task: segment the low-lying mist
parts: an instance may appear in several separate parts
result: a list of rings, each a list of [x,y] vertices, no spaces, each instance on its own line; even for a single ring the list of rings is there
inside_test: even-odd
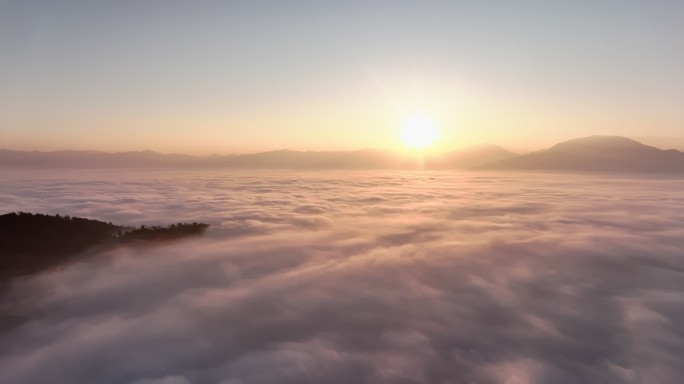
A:
[[[93,175],[61,173],[25,174],[6,171],[0,189],[0,209],[65,214],[131,225],[200,221],[213,224],[203,237],[149,247],[117,247],[47,273],[13,282],[3,293],[3,316],[7,319],[0,335],[1,383],[269,384],[274,383],[639,383],[672,384],[684,382],[684,179],[632,178],[624,176],[541,175],[437,172],[205,173],[103,171]]]

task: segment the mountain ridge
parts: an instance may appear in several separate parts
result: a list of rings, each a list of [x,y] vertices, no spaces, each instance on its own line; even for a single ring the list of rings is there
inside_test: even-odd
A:
[[[674,149],[659,149],[622,136],[594,135],[567,140],[540,150],[520,155],[493,144],[481,144],[439,154],[429,153],[407,155],[397,152],[375,149],[363,149],[352,151],[299,151],[284,149],[246,154],[198,156],[181,154],[164,154],[153,151],[106,152],[69,150],[52,152],[0,150],[0,167],[37,168],[173,168],[189,169],[198,168],[277,169],[413,169],[440,170],[555,171],[684,173],[684,153]]]
[[[76,151],[50,151],[52,152],[0,150],[0,167],[10,167],[31,168],[35,167],[58,168],[134,168],[157,167],[204,168],[265,168],[288,169],[419,169],[424,167],[439,169],[465,169],[518,155],[498,146],[490,145],[486,147],[468,147],[461,150],[449,152],[442,155],[426,154],[422,156],[404,156],[397,152],[375,149],[364,149],[352,151],[297,151],[285,149],[246,154],[198,156],[178,154],[163,154],[152,151],[116,152]]]
[[[475,167],[476,170],[504,170],[508,171],[521,170],[538,171],[627,172],[684,173],[684,153],[673,149],[664,150],[643,144],[635,140],[619,136],[611,136],[593,135],[569,140],[556,144],[548,148],[511,158]]]

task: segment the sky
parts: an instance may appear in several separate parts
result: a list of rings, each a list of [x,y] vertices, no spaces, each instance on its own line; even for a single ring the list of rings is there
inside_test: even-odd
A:
[[[607,134],[633,137],[668,138],[684,137],[684,3],[680,1],[365,1],[127,1],[0,0],[0,148],[31,150],[82,149],[113,151],[150,150],[199,154],[245,152],[287,148],[298,150],[349,150],[365,148],[401,148],[401,125],[416,112],[432,117],[439,127],[436,149],[446,150],[487,142],[518,149],[533,149],[580,136]]]

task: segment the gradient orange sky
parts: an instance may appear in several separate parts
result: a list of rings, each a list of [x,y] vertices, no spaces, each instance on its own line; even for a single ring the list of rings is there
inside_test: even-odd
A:
[[[634,137],[684,137],[684,3],[680,1],[446,1],[225,1],[7,1],[0,2],[0,147],[12,149],[86,149],[115,151],[147,149],[198,154],[244,152],[284,148],[317,150],[401,147],[400,130],[403,121],[417,109],[431,115],[441,125],[437,149],[445,150],[486,142],[522,149],[533,149],[575,137],[601,133]]]

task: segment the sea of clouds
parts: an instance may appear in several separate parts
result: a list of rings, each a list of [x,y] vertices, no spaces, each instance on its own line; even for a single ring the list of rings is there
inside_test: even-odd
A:
[[[633,383],[678,384],[684,382],[684,179],[650,177],[418,172],[223,172],[1,172],[0,207],[3,212],[18,211],[67,214],[129,225],[164,225],[181,221],[202,221],[213,225],[203,237],[156,246],[115,248],[54,271],[14,282],[3,294],[4,327],[0,331],[0,383],[264,384],[351,383],[555,383]]]

